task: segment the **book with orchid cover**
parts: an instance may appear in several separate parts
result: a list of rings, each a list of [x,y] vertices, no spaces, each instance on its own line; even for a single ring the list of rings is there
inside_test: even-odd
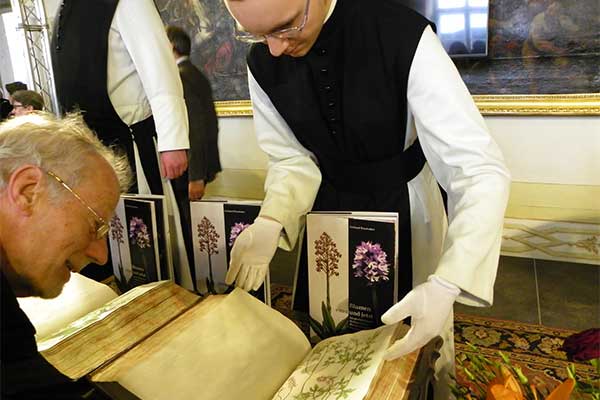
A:
[[[380,316],[397,301],[397,254],[398,244],[397,213],[338,212],[332,213],[314,212],[307,215],[307,234],[309,301],[310,324],[312,332],[321,339],[345,333],[375,328],[381,325]]]
[[[124,292],[134,287],[147,283],[162,280],[174,279],[173,265],[170,248],[168,216],[166,215],[165,198],[160,195],[122,195],[118,203],[114,215],[110,222],[109,241],[114,275],[120,291]]]
[[[259,213],[261,203],[257,201],[231,200],[204,200],[191,202],[191,213],[195,268],[198,291],[202,294],[223,294],[233,289],[225,283],[225,279],[231,258],[231,251],[236,240],[240,233],[254,222]],[[256,291],[250,293],[266,304],[270,304],[270,278],[268,273],[264,284]]]
[[[295,323],[238,288],[226,295],[212,295],[203,299],[169,281],[162,281],[137,287],[69,325],[38,344],[41,354],[62,373],[73,379],[86,377],[114,399],[144,399],[171,400],[199,398],[206,400],[257,400],[305,398],[317,399],[342,398],[351,400],[366,399],[396,399],[419,398],[414,393],[421,393],[428,375],[420,368],[424,361],[424,351],[417,351],[393,361],[383,361],[383,353],[392,342],[406,333],[408,327],[402,324],[386,326],[330,338],[311,348],[309,341]]]

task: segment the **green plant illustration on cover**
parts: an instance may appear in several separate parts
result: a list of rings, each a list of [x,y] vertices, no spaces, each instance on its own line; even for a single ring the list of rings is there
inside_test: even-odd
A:
[[[215,227],[207,217],[203,217],[197,227],[199,241],[198,242],[200,252],[206,252],[208,257],[209,275],[206,279],[208,293],[217,294],[214,285],[214,281],[212,268],[211,255],[218,254],[218,239],[220,236],[217,232]]]
[[[339,276],[338,267],[339,261],[341,254],[337,249],[337,245],[333,239],[324,231],[315,242],[315,253],[316,271],[325,273],[326,277],[326,302],[321,302],[321,307],[323,319],[323,323],[320,323],[313,318],[309,317],[310,326],[319,338],[323,339],[345,333],[347,329],[348,318],[345,318],[336,325],[331,315],[330,283],[330,279],[335,276]]]
[[[351,338],[349,340],[322,342],[315,347],[308,357],[303,362],[301,368],[294,373],[291,378],[286,381],[272,400],[328,400],[348,398],[356,389],[351,384],[353,378],[361,375],[370,367],[373,360],[373,356],[378,346],[377,340],[382,331],[376,331],[361,339]]]

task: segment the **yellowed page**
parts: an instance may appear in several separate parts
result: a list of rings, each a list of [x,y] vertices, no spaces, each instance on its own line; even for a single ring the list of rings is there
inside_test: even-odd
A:
[[[130,352],[114,362],[128,366],[118,371],[117,381],[128,390],[144,400],[160,399],[171,400],[179,399],[228,400],[269,400],[311,348],[306,338],[293,322],[243,291],[236,289],[208,312],[193,313],[202,308],[201,304],[192,309]],[[135,363],[128,363],[127,358],[137,359]],[[140,360],[140,354],[147,354]]]
[[[388,348],[395,331],[396,325],[391,325],[334,337],[319,342],[296,369],[274,396],[272,400],[279,400],[301,398],[307,398],[319,400],[342,398],[350,400],[362,400],[367,393],[371,382],[383,360],[383,353]]]
[[[55,299],[43,299],[35,297],[19,298],[19,304],[36,329],[36,340],[41,340],[91,311],[98,308],[107,302],[117,297],[116,293],[109,287],[103,283],[97,282],[77,273],[71,273],[70,279],[64,287],[62,293]]]
[[[170,281],[161,281],[137,287],[65,327],[38,344],[38,349],[45,358],[62,373],[72,379],[79,379],[124,353],[153,334],[200,301],[198,296],[176,285]]]

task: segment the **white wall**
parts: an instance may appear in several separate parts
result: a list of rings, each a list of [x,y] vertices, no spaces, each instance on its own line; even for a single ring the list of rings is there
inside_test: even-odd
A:
[[[219,119],[219,147],[221,163],[223,168],[242,169],[266,169],[268,161],[266,154],[259,148],[254,133],[254,128],[251,117],[228,117]]]
[[[0,41],[0,56],[2,60],[0,63],[0,73],[2,80],[2,84],[3,90],[5,84],[15,81],[22,81],[32,88],[32,83],[29,68],[27,61],[27,52],[24,35],[22,30],[17,30],[17,26],[19,19],[17,12],[8,12],[0,14],[1,21],[0,28],[0,34],[2,38]]]
[[[504,153],[505,159],[515,182],[574,184],[583,185],[600,185],[600,117],[555,117],[551,116],[525,117],[485,117],[488,127]],[[220,146],[221,160],[224,168],[249,169],[264,169],[267,165],[267,158],[257,145],[253,130],[252,119],[248,117],[220,118]]]

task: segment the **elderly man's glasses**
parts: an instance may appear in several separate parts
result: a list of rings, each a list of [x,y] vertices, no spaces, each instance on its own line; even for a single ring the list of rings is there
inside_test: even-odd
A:
[[[95,221],[95,239],[99,240],[105,237],[109,230],[109,226],[107,222],[92,208],[84,201],[78,193],[77,193],[58,176],[54,173],[50,171],[46,171],[47,174],[53,178],[59,183],[75,197],[82,205],[86,207],[89,212],[94,215]]]
[[[307,0],[302,21],[300,25],[275,31],[264,35],[254,35],[248,32],[241,30],[241,28],[237,23],[236,26],[235,38],[243,42],[250,43],[266,43],[268,38],[285,39],[293,39],[297,37],[304,28],[307,22],[310,0]]]

